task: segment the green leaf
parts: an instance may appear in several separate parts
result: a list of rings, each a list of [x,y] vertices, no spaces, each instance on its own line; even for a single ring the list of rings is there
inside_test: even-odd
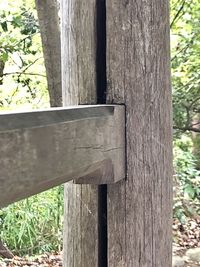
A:
[[[17,17],[13,17],[12,24],[15,28],[18,27],[20,27],[22,23],[22,17],[20,16],[15,16]]]
[[[195,190],[191,184],[187,184],[185,188],[184,187],[184,191],[187,195],[188,194],[189,197],[193,199],[194,199],[196,191]]]
[[[4,32],[7,32],[8,30],[7,22],[5,21],[1,23],[1,26]]]
[[[7,52],[3,52],[2,57],[3,62],[5,63],[8,59],[8,53]]]

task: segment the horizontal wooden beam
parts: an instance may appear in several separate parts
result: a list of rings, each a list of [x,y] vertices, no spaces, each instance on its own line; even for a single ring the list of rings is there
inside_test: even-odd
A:
[[[36,111],[23,113],[1,113],[0,118],[0,207],[3,207],[11,203],[43,191],[71,180],[75,180],[79,183],[89,183],[100,184],[117,182],[125,177],[125,124],[124,120],[125,116],[124,106],[120,105],[93,105],[91,106],[78,106],[66,108],[54,108],[47,110]]]

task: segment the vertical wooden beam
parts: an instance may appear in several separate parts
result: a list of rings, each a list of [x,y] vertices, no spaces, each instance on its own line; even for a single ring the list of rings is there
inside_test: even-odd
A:
[[[58,6],[57,0],[35,0],[41,36],[43,52],[47,78],[48,89],[50,100],[51,107],[62,106],[62,96],[61,75],[61,52],[60,29],[58,11],[57,4]]]
[[[107,0],[107,65],[108,103],[126,103],[127,157],[127,182],[122,181],[115,185],[108,185],[108,267],[171,267],[171,245],[172,241],[171,232],[172,202],[172,139],[171,106],[169,41],[169,1],[158,0],[146,1],[137,0],[133,1],[115,1]]]
[[[61,8],[62,12],[62,62],[63,99],[64,105],[85,104],[92,104],[96,103],[96,27],[96,5],[95,0],[63,0]],[[64,256],[63,261],[65,267],[77,267],[98,266],[98,190],[97,186],[65,184],[65,205],[64,228]]]

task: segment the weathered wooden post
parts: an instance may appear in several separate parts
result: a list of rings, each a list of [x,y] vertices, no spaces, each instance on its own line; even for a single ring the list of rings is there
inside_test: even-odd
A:
[[[172,172],[172,142],[171,107],[169,39],[169,1],[158,0],[146,1],[137,0],[133,1],[107,0],[63,0],[62,7],[62,48],[63,70],[63,87],[65,104],[96,103],[95,89],[101,96],[99,103],[105,98],[103,94],[106,89],[107,103],[117,103],[126,105],[127,180],[114,185],[110,185],[100,190],[99,199],[97,189],[90,186],[66,185],[65,204],[64,267],[94,266],[108,267],[171,267],[171,248]],[[101,219],[104,214],[107,221],[107,229],[103,228]],[[104,229],[103,240],[101,234],[98,228]]]
[[[149,267],[171,267],[171,247],[172,239],[171,234],[172,192],[172,136],[171,113],[170,66],[169,31],[169,1],[158,0],[146,1],[118,1],[107,1],[107,76],[108,86],[107,90],[108,102],[121,103],[126,103],[126,115],[127,171],[127,181],[108,187],[108,266]]]
[[[96,17],[96,4],[95,0],[65,0],[61,2],[61,17],[62,27],[61,31],[62,69],[63,101],[64,105],[87,104],[94,104],[97,102],[96,83]],[[64,235],[64,257],[63,262],[65,267],[77,266],[98,266],[98,185],[77,185],[69,183],[65,185],[65,212]]]

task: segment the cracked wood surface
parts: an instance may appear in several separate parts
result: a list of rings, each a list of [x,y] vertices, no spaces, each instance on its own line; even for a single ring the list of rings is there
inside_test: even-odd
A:
[[[172,237],[171,233],[172,223],[172,129],[170,75],[169,36],[169,1],[158,0],[146,1],[137,0],[133,1],[107,1],[107,81],[108,87],[107,98],[109,103],[126,103],[126,133],[127,155],[127,181],[108,186],[108,267],[167,267],[172,266],[171,258],[172,250]]]
[[[62,78],[63,100],[64,106],[83,104],[95,104],[97,100],[96,75],[96,0],[63,0],[61,3],[61,38],[62,54],[61,58],[62,62]],[[65,198],[64,205],[65,209],[64,220],[64,227],[63,244],[64,246],[63,261],[63,267],[86,267],[90,266],[94,267],[98,267],[98,205],[98,185],[82,185],[67,183],[65,185]]]
[[[83,177],[89,178],[91,183],[97,184],[114,182],[125,177],[124,162],[124,107],[115,105],[111,106],[96,106],[81,106],[63,109],[62,108],[31,112],[0,115],[0,207],[3,207],[11,203],[21,199],[43,191],[71,180],[81,178],[78,182],[82,182]]]

